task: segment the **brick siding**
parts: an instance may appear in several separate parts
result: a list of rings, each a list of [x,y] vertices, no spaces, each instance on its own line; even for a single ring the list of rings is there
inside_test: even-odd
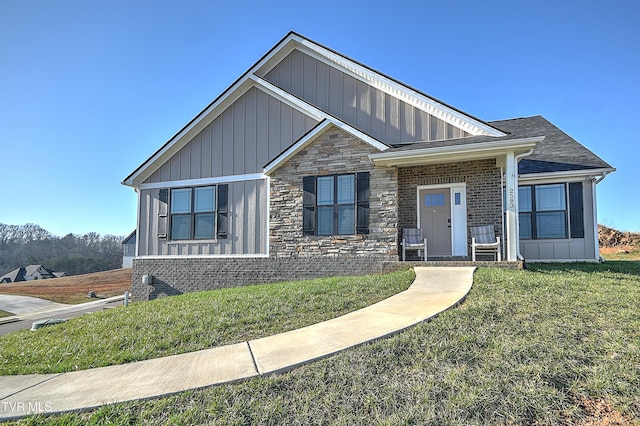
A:
[[[501,172],[493,159],[462,162],[448,163],[398,168],[398,212],[398,233],[403,228],[417,228],[417,215],[416,192],[418,186],[462,183],[466,183],[467,212],[467,227],[493,224],[497,235],[502,236],[502,187]],[[470,253],[471,238],[468,232],[468,252]],[[402,241],[400,235],[398,241]]]
[[[252,258],[248,257],[228,258],[140,258],[134,259],[132,279],[132,292],[134,300],[148,300],[190,292],[292,280],[297,280],[337,276],[352,276],[390,272],[406,265],[396,260],[390,262],[388,257],[363,256],[355,258],[326,257],[322,258]],[[152,285],[142,284],[142,276],[148,273],[154,277]]]

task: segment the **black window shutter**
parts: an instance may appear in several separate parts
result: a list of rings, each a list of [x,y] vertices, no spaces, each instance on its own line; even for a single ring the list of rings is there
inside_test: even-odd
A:
[[[315,209],[316,207],[316,180],[315,176],[307,176],[303,178],[303,235],[315,235],[316,227]]]
[[[569,184],[569,198],[570,220],[571,238],[584,238],[584,214],[583,191],[582,182],[573,182]]]
[[[168,228],[168,194],[169,190],[167,188],[163,188],[159,190],[158,219],[158,225],[157,234],[158,238],[167,238]]]
[[[217,239],[228,239],[228,184],[218,184],[217,187]]]
[[[370,187],[370,176],[369,172],[361,172],[356,174],[356,234],[369,234]]]

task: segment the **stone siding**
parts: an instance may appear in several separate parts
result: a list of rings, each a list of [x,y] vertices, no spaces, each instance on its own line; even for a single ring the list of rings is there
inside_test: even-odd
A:
[[[398,233],[403,228],[417,228],[417,215],[416,192],[418,186],[449,184],[466,182],[467,212],[467,227],[493,224],[497,235],[502,236],[502,185],[501,172],[494,159],[448,163],[398,168],[398,208],[399,212],[398,221]],[[468,231],[468,252],[471,253],[471,238]]]
[[[398,211],[397,204],[397,169],[374,168],[367,155],[378,151],[366,143],[336,128],[330,128],[271,175],[269,244],[271,256],[277,258],[288,257],[301,258],[373,256],[381,256],[396,260],[398,251],[397,232]],[[361,235],[315,236],[303,235],[303,177],[308,176],[316,176],[353,173],[370,171],[370,213],[369,234]]]

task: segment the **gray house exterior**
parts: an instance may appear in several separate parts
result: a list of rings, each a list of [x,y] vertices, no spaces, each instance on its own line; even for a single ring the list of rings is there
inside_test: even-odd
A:
[[[503,243],[504,261],[598,261],[596,184],[615,169],[541,116],[485,122],[293,32],[287,35],[233,84],[122,182],[138,191],[136,251],[133,263],[133,294],[140,299],[227,286],[340,274],[358,274],[398,268],[402,228],[419,227],[429,242],[429,259],[467,261],[471,257],[469,227],[492,224]]]

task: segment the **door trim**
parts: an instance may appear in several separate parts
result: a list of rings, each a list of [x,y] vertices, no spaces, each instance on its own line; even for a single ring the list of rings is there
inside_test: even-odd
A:
[[[467,235],[467,211],[466,182],[460,182],[458,183],[417,186],[416,192],[417,220],[417,227],[420,228],[420,211],[421,207],[420,196],[420,191],[426,190],[449,189],[450,193],[451,223],[451,244],[452,256],[468,256]],[[455,201],[455,193],[460,193],[460,205],[456,208]]]

